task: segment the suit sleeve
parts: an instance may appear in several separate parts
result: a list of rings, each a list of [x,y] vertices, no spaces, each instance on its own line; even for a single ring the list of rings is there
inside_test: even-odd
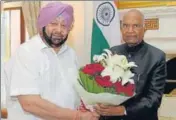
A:
[[[152,71],[150,79],[151,79],[149,83],[148,89],[145,95],[144,96],[140,96],[139,99],[135,99],[131,104],[125,105],[124,103],[124,105],[126,109],[127,115],[132,117],[133,116],[139,116],[139,115],[143,116],[150,115],[150,114],[152,111],[156,111],[157,113],[157,110],[159,107],[161,103],[162,96],[164,91],[166,76],[166,65],[165,56],[164,53],[159,61],[158,59],[158,61],[154,67]]]

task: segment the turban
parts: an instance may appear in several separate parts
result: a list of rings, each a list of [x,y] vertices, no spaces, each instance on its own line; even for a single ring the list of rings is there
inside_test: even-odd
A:
[[[67,4],[64,4],[60,2],[53,2],[48,4],[40,10],[39,15],[37,21],[37,28],[40,29],[41,29],[47,25],[53,20],[58,17],[61,16],[63,17],[66,23],[67,28],[71,27],[72,23],[74,19],[73,14],[73,7]]]

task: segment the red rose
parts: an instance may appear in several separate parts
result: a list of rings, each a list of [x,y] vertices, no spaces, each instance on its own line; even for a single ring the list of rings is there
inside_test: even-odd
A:
[[[96,72],[101,72],[105,69],[104,68],[101,64],[95,63],[93,65]]]
[[[95,73],[95,71],[91,69],[85,68],[82,70],[85,74],[94,75]]]
[[[117,93],[119,94],[123,92],[123,87],[121,83],[122,82],[117,81],[115,84],[115,88]]]
[[[110,87],[114,84],[110,81],[110,76],[103,76],[105,77],[100,76],[96,76],[95,79],[95,81],[101,86],[106,87]]]
[[[129,84],[131,83],[127,84],[124,88],[124,92],[125,92],[127,96],[133,96],[135,88],[134,84]]]
[[[101,73],[104,69],[104,68],[101,64],[95,63],[91,64],[89,64],[84,67],[82,71],[86,74],[93,75],[95,75],[97,73]]]
[[[127,84],[123,86],[121,82],[116,82],[115,85],[116,91],[118,94],[123,93],[127,96],[133,96],[135,89],[135,85],[130,83],[127,83]]]

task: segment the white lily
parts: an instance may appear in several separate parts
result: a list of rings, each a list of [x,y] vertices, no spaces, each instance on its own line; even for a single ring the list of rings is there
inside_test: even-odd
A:
[[[124,85],[129,82],[132,83],[134,83],[134,81],[135,80],[131,79],[134,75],[130,70],[129,68],[136,67],[138,66],[133,62],[128,62],[127,58],[125,57],[127,56],[121,55],[114,54],[116,55],[114,55],[113,56],[111,51],[107,49],[105,49],[106,55],[105,53],[101,53],[103,54],[97,56],[96,54],[94,57],[94,61],[97,62],[103,63],[103,66],[106,68],[102,71],[101,75],[104,76],[110,76],[110,80],[113,84],[114,83],[118,80],[121,80],[122,81],[122,85]],[[120,79],[121,78],[123,79]]]
[[[132,79],[131,78],[135,75],[129,70],[127,71],[126,71],[122,77],[122,85],[124,85],[129,82],[129,83],[134,84],[134,80]]]
[[[105,55],[94,55],[93,60],[94,62],[99,63],[100,63],[105,67],[107,62],[106,61],[106,55],[105,57],[106,53]]]
[[[108,61],[111,57],[112,55],[111,51],[110,51],[107,49],[103,50],[107,53],[103,53],[100,55],[94,55],[93,57],[93,61],[96,62],[102,63],[102,64],[104,67],[107,66]]]
[[[93,58],[94,63],[95,62],[99,62],[104,59],[104,57],[100,55],[94,55]]]
[[[113,67],[108,67],[110,66],[107,67],[102,71],[101,76],[104,76],[102,77],[106,76],[110,76],[110,80],[113,84],[114,83],[120,78],[121,78],[124,73],[124,70],[119,67],[120,66],[114,67],[114,69],[111,68]]]
[[[124,69],[126,70],[127,69],[133,67],[137,67],[137,64],[136,66],[134,62],[129,62],[129,64],[127,58],[123,55],[116,55],[118,54],[114,55],[111,57],[111,61],[108,61],[112,63],[112,64],[116,64],[120,66]]]
[[[105,49],[103,50],[107,53],[108,57],[111,57],[113,55],[111,51],[107,49]]]
[[[103,50],[105,51],[106,53],[103,53],[101,55],[95,55],[93,56],[93,60],[94,62],[101,62],[102,60],[106,60],[109,59],[112,55],[111,51],[109,51],[108,49]],[[107,53],[107,54],[106,54]]]

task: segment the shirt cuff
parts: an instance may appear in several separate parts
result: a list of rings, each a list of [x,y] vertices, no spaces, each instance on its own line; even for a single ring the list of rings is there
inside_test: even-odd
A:
[[[36,88],[17,88],[10,91],[10,96],[13,97],[20,95],[34,95],[38,94],[36,95],[40,94],[39,90]]]
[[[126,109],[125,107],[124,115],[127,115]]]

